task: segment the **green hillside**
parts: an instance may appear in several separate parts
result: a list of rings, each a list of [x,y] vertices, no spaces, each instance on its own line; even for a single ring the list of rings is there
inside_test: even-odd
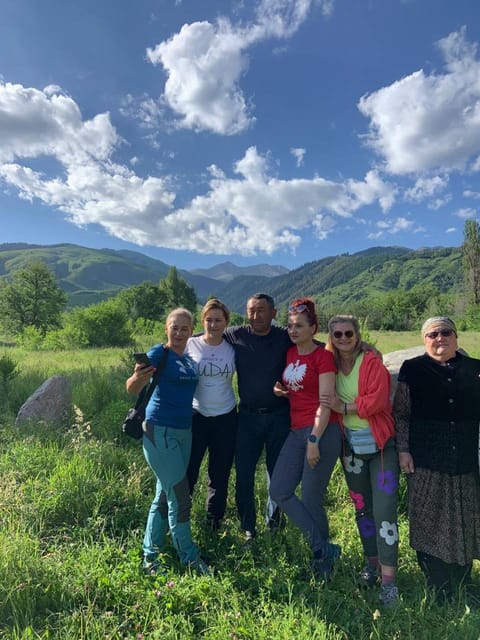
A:
[[[417,285],[425,287],[432,285],[442,293],[456,293],[463,289],[463,276],[460,248],[441,248],[413,250],[400,247],[379,247],[352,254],[343,254],[308,263],[297,269],[274,277],[251,275],[240,275],[227,282],[217,274],[218,279],[184,271],[178,272],[196,292],[200,303],[211,295],[221,297],[233,311],[244,313],[245,303],[250,295],[260,290],[274,296],[278,308],[284,308],[291,299],[298,296],[312,296],[324,307],[343,306],[368,299],[377,294],[394,289],[408,290]],[[169,265],[135,251],[96,250],[69,244],[38,246],[22,245],[0,245],[0,280],[7,279],[13,270],[24,267],[33,259],[44,261],[55,275],[61,287],[69,295],[69,307],[93,304],[114,295],[123,289],[147,280],[157,282],[168,274]]]
[[[169,265],[140,253],[131,251],[116,251],[108,249],[97,250],[70,244],[59,244],[48,246],[26,245],[0,245],[0,279],[7,279],[12,271],[23,268],[32,260],[42,260],[54,274],[60,286],[68,295],[68,306],[83,306],[96,303],[114,295],[123,289],[144,281],[157,282],[167,276]],[[199,296],[207,296],[217,281],[201,276],[192,275],[180,270],[180,274],[194,288]]]
[[[223,300],[236,311],[243,313],[247,297],[255,291],[265,291],[273,296],[278,308],[286,306],[291,299],[297,296],[313,296],[321,306],[330,306],[341,305],[364,300],[376,294],[398,288],[408,290],[417,285],[433,285],[442,293],[458,292],[463,286],[463,278],[461,252],[458,248],[425,249],[414,251],[404,248],[389,247],[364,251],[351,255],[346,254],[322,259],[305,265],[284,275],[269,279],[244,277],[233,280],[223,294]]]

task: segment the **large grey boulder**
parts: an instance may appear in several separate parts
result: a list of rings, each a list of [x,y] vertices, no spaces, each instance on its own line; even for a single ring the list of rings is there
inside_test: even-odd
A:
[[[58,426],[67,426],[71,417],[73,408],[71,387],[69,382],[65,377],[59,376],[52,376],[41,385],[26,401],[20,408],[15,421],[16,425],[30,421],[41,422]]]
[[[425,347],[423,345],[413,347],[388,353],[383,356],[383,363],[389,371],[391,375],[392,387],[391,396],[394,396],[398,379],[399,370],[403,362],[408,359],[421,355],[425,352]]]

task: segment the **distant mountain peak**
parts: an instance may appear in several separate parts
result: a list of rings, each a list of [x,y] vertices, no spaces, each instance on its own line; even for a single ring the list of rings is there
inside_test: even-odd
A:
[[[270,278],[289,273],[289,269],[285,267],[278,265],[261,264],[244,267],[240,267],[227,260],[208,269],[191,269],[190,273],[210,278],[224,282],[228,282],[240,276],[261,276]]]

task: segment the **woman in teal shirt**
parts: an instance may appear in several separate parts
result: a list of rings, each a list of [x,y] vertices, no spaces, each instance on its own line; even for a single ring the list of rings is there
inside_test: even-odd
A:
[[[143,447],[144,455],[156,478],[156,492],[149,512],[143,541],[144,569],[153,575],[161,569],[159,554],[164,545],[167,531],[170,530],[172,541],[182,564],[204,575],[211,573],[208,566],[202,559],[191,537],[190,516],[191,501],[186,473],[191,451],[192,401],[198,378],[194,363],[184,352],[188,338],[192,335],[193,321],[191,313],[187,309],[177,308],[168,315],[165,329],[167,337],[166,345],[156,345],[147,353],[152,366],[136,365],[133,375],[126,381],[127,392],[137,394],[148,383],[163,355],[166,346],[169,350],[166,364],[146,409],[146,418],[144,424]]]

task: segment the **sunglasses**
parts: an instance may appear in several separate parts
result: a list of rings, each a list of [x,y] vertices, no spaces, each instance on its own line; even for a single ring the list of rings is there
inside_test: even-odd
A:
[[[440,335],[443,337],[450,337],[454,333],[453,330],[449,329],[445,329],[443,330],[436,331],[430,332],[425,334],[426,337],[432,340],[434,340]]]
[[[308,306],[305,304],[301,304],[297,305],[290,305],[288,308],[288,313],[301,313],[309,310]]]
[[[333,337],[337,339],[341,339],[344,335],[347,338],[351,338],[355,335],[353,330],[348,330],[343,332],[338,330],[333,332]]]

